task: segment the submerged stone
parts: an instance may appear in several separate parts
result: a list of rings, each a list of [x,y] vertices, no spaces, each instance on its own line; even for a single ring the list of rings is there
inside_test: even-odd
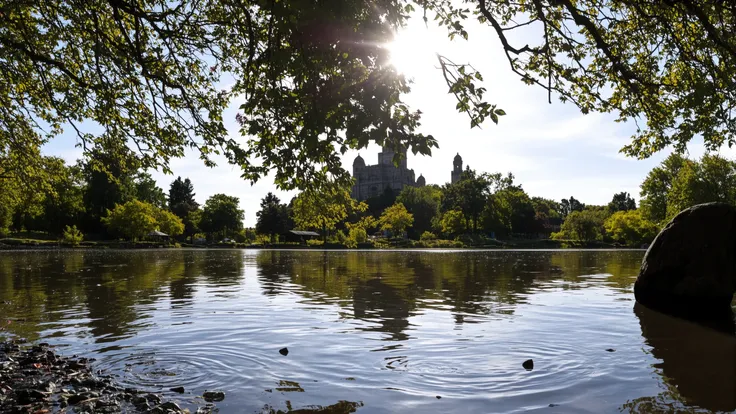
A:
[[[170,391],[178,393],[180,393],[180,394],[185,392],[185,388],[181,386],[178,387],[170,388]]]
[[[634,289],[636,300],[646,306],[668,313],[689,317],[706,318],[721,317],[725,313],[731,313],[730,304],[736,290],[736,207],[723,203],[709,203],[694,206],[682,211],[668,223],[651,244],[644,258]]]
[[[279,352],[280,354],[285,356],[289,354],[288,348],[285,347],[279,350]]]
[[[206,391],[203,395],[204,400],[208,402],[217,402],[221,401],[225,399],[225,393],[221,391]]]
[[[533,369],[534,368],[534,364],[532,359],[527,359],[529,360],[524,361],[522,365],[525,369],[529,371]]]

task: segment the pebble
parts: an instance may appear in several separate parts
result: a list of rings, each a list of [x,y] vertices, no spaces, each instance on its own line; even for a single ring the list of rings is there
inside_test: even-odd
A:
[[[178,387],[170,388],[170,391],[182,394],[185,393],[185,388],[181,386]]]
[[[285,347],[281,349],[279,351],[280,355],[287,356],[289,352],[288,348]]]
[[[74,357],[68,358],[56,354],[48,344],[26,345],[18,346],[25,341],[16,340],[8,342],[0,342],[0,413],[11,412],[41,413],[48,412],[66,412],[73,405],[72,411],[78,413],[94,413],[149,412],[159,414],[182,414],[189,411],[183,410],[175,401],[163,401],[160,396],[131,388],[116,387],[112,376],[101,376],[100,371],[94,372],[88,364],[94,360]],[[213,395],[212,401],[221,401],[224,397],[224,393],[220,392]],[[209,404],[201,413],[210,413],[216,408]],[[183,386],[172,390],[184,391]]]
[[[608,352],[615,352],[615,349],[610,348],[605,350]]]
[[[534,368],[534,364],[532,359],[527,359],[529,360],[524,361],[522,365],[526,370],[530,371]]]

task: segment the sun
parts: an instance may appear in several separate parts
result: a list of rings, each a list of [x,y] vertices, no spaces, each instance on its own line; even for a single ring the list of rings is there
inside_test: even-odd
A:
[[[420,30],[404,30],[395,34],[393,41],[385,45],[390,54],[390,63],[395,67],[397,71],[409,77],[414,77],[432,69],[436,59],[436,52],[433,48],[431,43],[425,33]]]

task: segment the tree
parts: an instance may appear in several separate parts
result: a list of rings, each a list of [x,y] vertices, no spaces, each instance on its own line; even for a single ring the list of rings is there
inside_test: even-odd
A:
[[[650,221],[643,218],[640,210],[623,210],[615,213],[606,219],[604,223],[606,234],[615,241],[621,243],[634,247],[638,247],[644,244],[651,242],[657,234],[659,229],[655,224]]]
[[[259,234],[266,234],[271,236],[273,242],[275,235],[284,234],[289,230],[290,225],[289,221],[288,208],[286,204],[281,204],[279,198],[270,192],[261,200],[261,210],[256,213],[257,217],[256,230]]]
[[[80,162],[85,184],[83,197],[86,215],[83,228],[86,233],[100,233],[104,231],[101,220],[106,214],[118,204],[123,204],[135,197],[135,187],[133,181],[133,175],[138,169],[138,163],[127,148],[118,143],[107,143],[108,152],[102,149],[93,151],[85,162]]]
[[[337,224],[346,219],[351,212],[365,212],[368,207],[366,203],[359,203],[351,197],[349,192],[338,185],[332,185],[318,189],[311,189],[301,193],[291,202],[293,217],[296,226],[302,229],[317,229],[321,231],[323,236],[323,241],[326,241],[328,231],[334,230]]]
[[[387,186],[380,195],[366,199],[364,202],[368,207],[367,211],[376,218],[380,216],[385,209],[391,206],[395,203],[397,199],[397,195],[395,194],[394,190]]]
[[[412,214],[408,212],[405,206],[401,203],[397,203],[385,210],[379,219],[379,224],[381,225],[381,229],[385,231],[390,231],[395,236],[399,236],[403,235],[404,231],[413,224],[414,218]]]
[[[243,227],[244,211],[239,208],[239,198],[222,194],[216,194],[207,199],[202,210],[200,224],[201,229],[212,236],[217,235],[221,237],[225,237],[241,231]]]
[[[414,222],[412,226],[409,230],[409,236],[417,240],[420,235],[426,231],[431,231],[433,218],[438,214],[442,192],[438,187],[432,186],[425,186],[423,187],[405,187],[397,198],[397,202],[403,204],[408,212],[412,214],[414,218]]]
[[[192,184],[189,178],[182,180],[180,176],[170,183],[168,202],[168,206],[171,211],[178,216],[183,219],[192,211],[199,209],[199,204],[194,200],[195,195]]]
[[[433,137],[415,133],[420,115],[401,102],[400,95],[408,91],[408,81],[389,64],[389,53],[383,45],[406,19],[409,11],[403,1],[384,1],[378,6],[354,0],[324,4],[277,2],[266,5],[256,2],[197,1],[185,0],[176,4],[156,2],[104,1],[92,5],[77,1],[45,0],[41,3],[14,2],[2,8],[0,47],[3,51],[3,73],[8,84],[24,85],[0,89],[4,110],[0,115],[1,134],[0,149],[10,147],[12,136],[34,144],[34,148],[60,133],[63,124],[75,131],[85,153],[104,147],[106,141],[117,141],[135,147],[143,168],[168,168],[170,159],[182,156],[186,148],[193,148],[207,165],[214,165],[213,154],[220,154],[243,169],[244,179],[255,180],[275,169],[277,185],[288,189],[334,178],[345,187],[351,178],[342,167],[336,148],[365,148],[370,141],[409,148],[427,155],[436,144]],[[237,118],[246,142],[229,138],[222,116],[233,96],[247,95]],[[236,79],[231,87],[222,91],[222,81],[228,76]],[[400,138],[394,143],[386,139],[390,132]],[[42,137],[40,122],[50,126]],[[250,159],[262,159],[256,166]]]
[[[559,239],[567,239],[589,241],[598,240],[602,239],[604,232],[604,222],[606,218],[606,214],[604,210],[599,210],[588,209],[581,211],[574,211],[567,215],[561,227],[561,232],[553,234],[553,237]]]
[[[154,215],[156,222],[157,231],[158,230],[170,236],[174,237],[183,233],[185,228],[184,224],[180,218],[171,212],[154,206]]]
[[[155,207],[150,204],[136,200],[132,200],[123,204],[118,204],[102,219],[102,223],[106,225],[109,230],[122,236],[134,240],[145,237],[148,234],[156,229],[157,225],[155,214]]]
[[[57,165],[59,169],[56,173],[56,177],[49,180],[50,189],[46,192],[41,205],[43,226],[44,230],[56,235],[61,235],[67,226],[76,226],[81,220],[85,212],[83,198],[83,183],[82,172],[78,166],[66,166],[61,159]]]
[[[609,212],[614,213],[620,211],[636,210],[636,203],[634,199],[630,197],[628,192],[615,193],[611,201],[608,205]]]
[[[486,201],[489,194],[492,181],[487,173],[479,174],[475,171],[467,167],[458,182],[446,185],[443,192],[444,194],[441,205],[441,211],[455,210],[461,211],[465,217],[466,221],[471,224],[473,231],[478,230],[480,218],[486,206]]]
[[[716,155],[706,155],[698,162],[686,163],[678,172],[668,193],[667,202],[667,218],[671,218],[684,209],[694,205],[709,202],[723,202],[736,205],[736,163]]]
[[[143,172],[139,172],[134,179],[135,193],[135,197],[139,200],[153,205],[158,208],[165,208],[167,205],[166,197],[163,191],[153,179],[149,173]]]
[[[535,219],[543,232],[550,235],[556,228],[558,230],[562,222],[562,217],[560,212],[561,208],[560,203],[553,200],[547,199],[540,197],[532,197],[531,201],[534,207],[535,213]]]
[[[709,150],[734,141],[732,130],[736,114],[722,108],[733,107],[736,41],[730,32],[735,23],[730,2],[577,0],[532,1],[466,0],[459,3],[410,0],[295,2],[253,2],[199,1],[161,2],[101,1],[92,5],[79,1],[44,0],[40,2],[11,2],[3,7],[0,25],[4,83],[14,87],[0,88],[3,110],[0,114],[0,154],[13,152],[11,168],[20,171],[39,157],[39,148],[69,125],[87,153],[106,148],[111,141],[134,147],[143,168],[168,168],[169,159],[182,156],[185,148],[193,148],[208,166],[214,153],[243,168],[245,179],[256,180],[274,169],[277,185],[285,189],[306,187],[308,183],[327,183],[332,176],[344,189],[351,181],[337,154],[375,142],[426,154],[437,144],[433,137],[415,133],[421,118],[400,100],[409,89],[407,81],[392,68],[385,45],[417,6],[448,29],[448,36],[468,38],[467,24],[472,20],[489,28],[499,38],[511,69],[526,83],[540,86],[583,111],[617,112],[619,119],[643,121],[624,152],[642,158],[671,145],[682,152],[691,138],[701,134]],[[460,111],[468,113],[473,127],[489,118],[496,123],[505,112],[487,100],[482,75],[469,66],[438,55],[438,64]],[[244,140],[229,139],[222,114],[233,96],[247,96],[237,117]],[[530,30],[538,35],[536,42],[517,44],[517,31]],[[228,90],[219,88],[224,76],[236,79]]]
[[[442,233],[451,236],[449,237],[457,236],[464,233],[467,228],[467,223],[465,217],[461,211],[455,210],[450,210],[443,213],[441,218],[440,223]]]
[[[169,210],[181,218],[185,226],[183,236],[192,238],[199,230],[199,224],[201,217],[201,212],[199,209],[199,204],[194,200],[195,195],[192,183],[188,177],[183,181],[179,175],[170,185],[168,201]]]
[[[565,199],[561,200],[560,205],[560,212],[563,218],[565,217],[574,211],[583,211],[585,205],[581,203],[576,199],[571,196],[569,200]]]
[[[664,160],[659,166],[652,169],[647,176],[641,185],[640,197],[641,195],[640,205],[643,216],[647,219],[656,223],[660,223],[667,218],[668,195],[676,178],[683,167],[693,162],[676,153],[673,153]]]
[[[684,209],[700,203],[717,201],[736,204],[736,163],[716,155],[704,155],[698,162],[674,154],[663,161],[661,165],[651,170],[641,185],[641,204],[642,214],[644,218],[660,225]]]

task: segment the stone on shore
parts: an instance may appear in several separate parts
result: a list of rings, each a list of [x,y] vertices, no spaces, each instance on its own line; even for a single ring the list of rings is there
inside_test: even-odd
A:
[[[730,313],[730,304],[736,289],[736,207],[723,203],[708,203],[694,206],[682,211],[668,223],[651,244],[644,258],[634,289],[636,299],[639,303],[667,313],[700,318],[722,317],[724,313]]]

